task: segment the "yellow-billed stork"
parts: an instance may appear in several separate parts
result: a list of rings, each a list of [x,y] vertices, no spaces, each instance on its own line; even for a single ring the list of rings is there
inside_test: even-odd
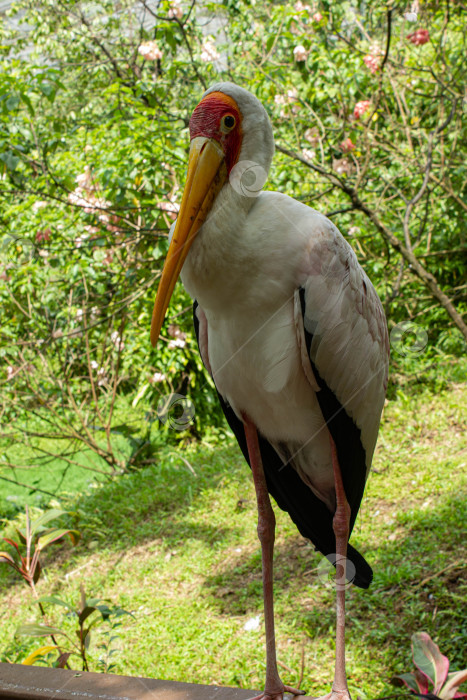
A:
[[[322,214],[278,192],[261,191],[275,150],[272,128],[264,107],[249,91],[225,81],[208,89],[190,117],[190,150],[186,184],[159,285],[152,318],[151,341],[155,346],[178,275],[194,300],[194,320],[201,357],[216,386],[223,411],[252,470],[258,504],[258,535],[261,542],[267,659],[265,690],[257,699],[282,700],[284,693],[303,694],[283,684],[278,674],[275,647],[272,581],[275,520],[268,492],[291,517],[302,534],[336,565],[337,612],[335,676],[329,699],[348,700],[344,644],[345,614],[345,578],[366,589],[373,578],[369,564],[348,542],[360,504],[374,451],[387,383],[389,345],[385,318],[378,295],[349,245],[332,222]]]

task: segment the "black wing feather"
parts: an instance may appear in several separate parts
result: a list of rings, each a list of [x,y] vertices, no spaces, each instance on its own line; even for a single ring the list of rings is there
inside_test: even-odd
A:
[[[313,336],[304,326],[304,331],[308,357],[316,380],[320,389],[316,396],[326,423],[335,443],[347,500],[351,509],[351,514],[349,536],[352,531],[362,498],[365,486],[367,469],[366,464],[366,454],[361,441],[361,431],[348,414],[333,392],[322,378],[315,364],[311,359],[311,354],[310,350]],[[303,318],[305,314],[305,291],[302,287],[299,292],[302,315]]]

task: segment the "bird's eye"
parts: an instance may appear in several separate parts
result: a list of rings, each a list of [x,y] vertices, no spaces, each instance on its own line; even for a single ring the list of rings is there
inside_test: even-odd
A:
[[[227,133],[232,130],[236,123],[236,120],[234,116],[230,114],[226,114],[228,115],[223,116],[221,120],[221,130],[225,133]]]

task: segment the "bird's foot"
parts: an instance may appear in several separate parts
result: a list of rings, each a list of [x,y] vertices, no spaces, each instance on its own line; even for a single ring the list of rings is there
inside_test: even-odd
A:
[[[348,689],[342,690],[336,690],[332,689],[332,691],[324,696],[320,696],[319,698],[315,698],[314,700],[351,700],[351,698]]]
[[[266,688],[265,691],[259,695],[250,700],[285,700],[284,694],[290,694],[294,697],[304,695],[304,691],[297,689],[282,684],[282,689],[278,690],[268,691]]]

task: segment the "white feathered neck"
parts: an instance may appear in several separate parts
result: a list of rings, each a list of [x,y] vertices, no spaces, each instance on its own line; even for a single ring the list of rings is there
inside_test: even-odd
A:
[[[261,102],[247,90],[229,82],[215,83],[204,93],[203,97],[213,92],[221,92],[234,99],[242,116],[242,143],[238,160],[231,172],[230,177],[218,195],[204,225],[200,229],[187,256],[181,275],[185,287],[192,297],[201,299],[215,293],[221,277],[227,286],[230,278],[233,282],[238,276],[238,272],[242,273],[240,278],[244,278],[246,271],[254,266],[251,254],[251,241],[246,241],[242,237],[248,215],[257,200],[257,196],[251,196],[250,181],[246,182],[247,187],[242,186],[241,174],[245,168],[249,171],[249,176],[256,177],[260,187],[253,185],[254,194],[257,195],[266,180],[274,153],[274,140],[272,128],[267,112]]]

